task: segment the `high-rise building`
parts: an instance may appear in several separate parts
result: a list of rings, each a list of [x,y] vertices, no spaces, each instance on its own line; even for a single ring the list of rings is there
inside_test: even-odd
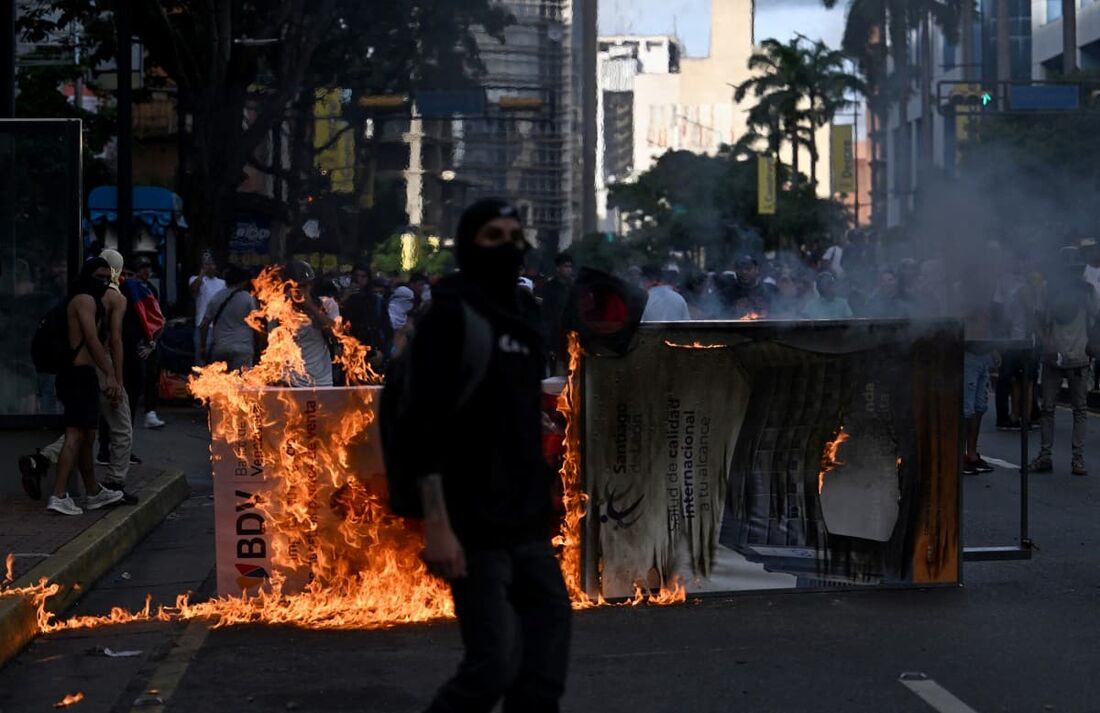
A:
[[[456,175],[468,184],[468,200],[489,196],[502,196],[515,201],[522,213],[531,236],[541,245],[561,248],[595,227],[594,181],[596,128],[595,85],[596,0],[500,0],[517,20],[505,29],[503,43],[481,32],[476,39],[486,71],[481,81],[486,91],[487,104],[484,116],[465,119],[456,125]]]
[[[1064,42],[1063,35],[1064,20],[1062,0],[1036,0],[1031,3],[1032,63],[1034,79],[1044,79],[1061,74],[1063,68],[1062,59]],[[1076,0],[1077,67],[1086,71],[1095,71],[1100,68],[1100,3],[1095,0]]]

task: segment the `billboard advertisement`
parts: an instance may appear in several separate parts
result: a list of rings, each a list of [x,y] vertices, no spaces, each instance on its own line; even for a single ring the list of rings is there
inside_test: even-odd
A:
[[[846,586],[896,586],[958,583],[959,573],[959,515],[958,452],[961,400],[962,333],[958,325],[948,322],[925,325],[857,320],[853,322],[781,323],[775,322],[662,324],[642,327],[635,348],[623,357],[585,357],[583,371],[582,473],[590,505],[584,523],[584,586],[590,596],[628,597],[638,585],[655,588],[678,580],[691,593]]]

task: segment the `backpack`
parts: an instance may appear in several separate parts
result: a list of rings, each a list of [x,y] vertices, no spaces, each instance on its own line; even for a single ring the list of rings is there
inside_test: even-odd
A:
[[[412,455],[425,446],[418,433],[418,426],[411,412],[412,375],[410,356],[416,341],[415,336],[403,353],[390,362],[379,406],[379,425],[391,512],[401,517],[424,517],[417,480],[418,474],[411,471]],[[462,305],[463,325],[463,340],[460,370],[461,388],[451,416],[462,409],[482,382],[488,370],[493,348],[493,330],[488,320],[463,301]]]
[[[68,327],[67,312],[68,300],[64,300],[48,310],[40,321],[32,337],[31,348],[32,361],[37,372],[41,374],[56,374],[71,362],[76,353],[83,345],[83,340],[75,352],[70,347],[68,341]]]

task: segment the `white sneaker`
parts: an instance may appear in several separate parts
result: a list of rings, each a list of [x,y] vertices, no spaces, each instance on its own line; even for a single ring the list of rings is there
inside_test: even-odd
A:
[[[67,495],[63,498],[59,498],[51,494],[48,501],[47,510],[61,514],[74,516],[83,514],[83,510],[75,504],[71,496]]]
[[[148,429],[158,429],[163,427],[167,424],[158,417],[155,411],[146,411],[144,419],[144,427]]]
[[[90,495],[85,498],[85,507],[90,510],[98,509],[118,502],[122,500],[124,496],[123,492],[114,490],[101,486],[99,492],[95,495]]]

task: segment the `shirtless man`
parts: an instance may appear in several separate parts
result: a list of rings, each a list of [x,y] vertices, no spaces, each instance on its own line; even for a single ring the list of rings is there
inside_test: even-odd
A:
[[[102,487],[95,479],[92,451],[92,445],[99,418],[99,396],[102,391],[112,403],[118,404],[122,397],[122,392],[112,364],[103,343],[107,317],[102,301],[110,284],[111,268],[103,258],[93,258],[84,263],[66,308],[69,355],[68,363],[58,371],[56,383],[57,395],[64,408],[64,444],[59,455],[56,483],[46,509],[65,515],[80,515],[83,511],[67,493],[67,485],[74,466],[79,468],[87,495],[85,507],[91,510],[119,502],[124,497],[122,492]],[[103,378],[102,387],[97,367]]]

